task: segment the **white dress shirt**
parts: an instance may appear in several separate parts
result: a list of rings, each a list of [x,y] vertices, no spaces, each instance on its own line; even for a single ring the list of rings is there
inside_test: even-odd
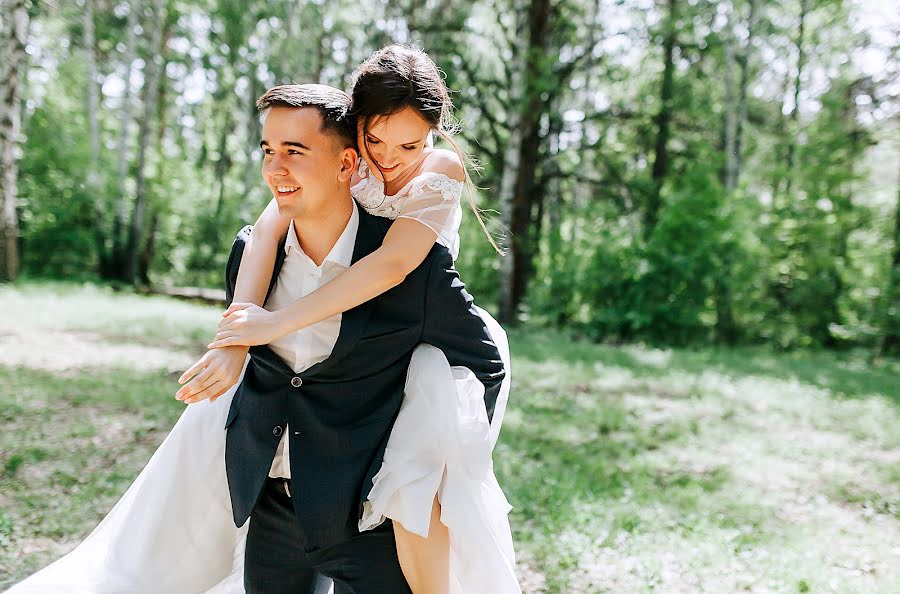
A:
[[[274,289],[266,302],[265,307],[270,311],[278,310],[311,293],[330,281],[350,267],[359,223],[359,214],[354,200],[352,214],[343,232],[319,267],[302,250],[292,221],[289,228],[284,248],[286,254]],[[277,339],[268,345],[295,373],[300,373],[329,357],[336,343],[340,330],[342,315],[338,314],[325,320]],[[289,449],[287,437],[289,428],[285,427],[269,473],[270,477],[290,478]]]

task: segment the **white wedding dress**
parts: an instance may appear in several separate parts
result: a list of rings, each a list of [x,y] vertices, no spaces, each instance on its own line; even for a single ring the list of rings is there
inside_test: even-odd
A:
[[[8,590],[7,594],[243,594],[243,553],[248,523],[238,530],[234,525],[224,466],[225,421],[237,384],[215,401],[190,405],[130,488],[94,531],[72,552]],[[384,461],[365,504],[359,530],[372,529],[387,518],[399,521],[408,531],[427,537],[433,498],[437,495],[442,506],[441,521],[448,526],[451,545],[451,594],[521,594],[514,570],[514,550],[508,518],[510,507],[494,475],[491,455],[498,436],[510,389],[510,359],[506,334],[487,312],[478,309],[505,362],[506,372],[491,424],[483,406],[484,387],[468,369],[450,366],[441,351],[427,344],[416,348],[409,368],[404,399],[387,445]],[[386,197],[382,183],[368,173],[363,162],[359,163],[362,179],[351,191],[365,210],[377,216],[414,218],[431,227],[456,259],[458,254],[462,183],[445,176],[429,172],[414,179],[395,195]]]

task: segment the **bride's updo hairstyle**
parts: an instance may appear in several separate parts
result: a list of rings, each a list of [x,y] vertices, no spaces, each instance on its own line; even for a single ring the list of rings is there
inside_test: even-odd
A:
[[[494,248],[500,251],[487,229],[480,211],[475,204],[473,183],[468,171],[473,162],[451,137],[459,129],[452,115],[452,102],[440,71],[434,62],[424,51],[405,45],[391,45],[378,50],[358,67],[352,76],[351,107],[348,114],[352,119],[362,123],[363,141],[368,153],[368,132],[373,119],[398,113],[407,107],[413,108],[431,127],[434,132],[448,142],[463,164],[465,171],[465,183],[470,205],[481,227]]]

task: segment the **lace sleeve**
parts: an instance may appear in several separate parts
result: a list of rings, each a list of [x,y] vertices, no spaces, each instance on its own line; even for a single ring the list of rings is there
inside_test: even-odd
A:
[[[460,200],[464,183],[442,174],[429,172],[420,176],[411,183],[408,193],[403,198],[398,217],[414,219],[426,225],[437,234],[439,242],[450,247],[450,243],[456,240],[461,220]]]

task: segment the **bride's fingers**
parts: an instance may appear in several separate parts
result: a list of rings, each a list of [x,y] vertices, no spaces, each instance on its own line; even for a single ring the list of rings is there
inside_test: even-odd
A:
[[[190,397],[185,399],[184,402],[187,404],[192,404],[210,398],[215,392],[215,387],[221,383],[217,380],[211,384],[195,394]]]
[[[178,378],[178,383],[183,384],[191,377],[197,373],[207,365],[206,361],[202,358],[201,358]]]
[[[218,328],[230,328],[247,320],[247,314],[241,310],[239,310],[229,314],[221,319],[218,324]]]
[[[216,400],[226,392],[227,392],[229,388],[233,386],[236,381],[236,377],[234,381],[223,380],[219,381],[216,387],[218,392],[209,397],[210,402],[214,402]]]
[[[215,334],[214,340],[220,340],[225,339],[236,336],[239,334],[236,330],[220,330]]]
[[[175,392],[175,400],[181,400],[195,390],[193,388],[197,385],[196,380],[198,376],[198,373],[193,373],[189,376],[185,371],[185,375],[181,377],[189,378],[186,383],[182,382],[184,385]]]
[[[206,347],[210,349],[220,348],[228,346],[240,345],[249,346],[248,344],[244,344],[241,340],[240,334],[228,332],[226,333],[217,334],[213,342]]]
[[[247,316],[239,311],[231,313],[227,316],[223,317],[219,322],[217,326],[219,330],[225,329],[232,328],[244,321],[246,321]]]
[[[244,346],[249,346],[251,345],[241,344],[239,337],[233,336],[226,338],[217,340],[210,344],[207,348],[212,349],[220,348],[224,347],[241,345]]]
[[[226,310],[223,314],[223,317],[226,317],[235,312],[246,309],[254,304],[246,303],[232,303]]]
[[[206,386],[211,383],[213,375],[213,370],[207,367],[191,379],[191,381],[181,388],[176,394],[176,399],[181,400],[186,400],[201,390]]]

